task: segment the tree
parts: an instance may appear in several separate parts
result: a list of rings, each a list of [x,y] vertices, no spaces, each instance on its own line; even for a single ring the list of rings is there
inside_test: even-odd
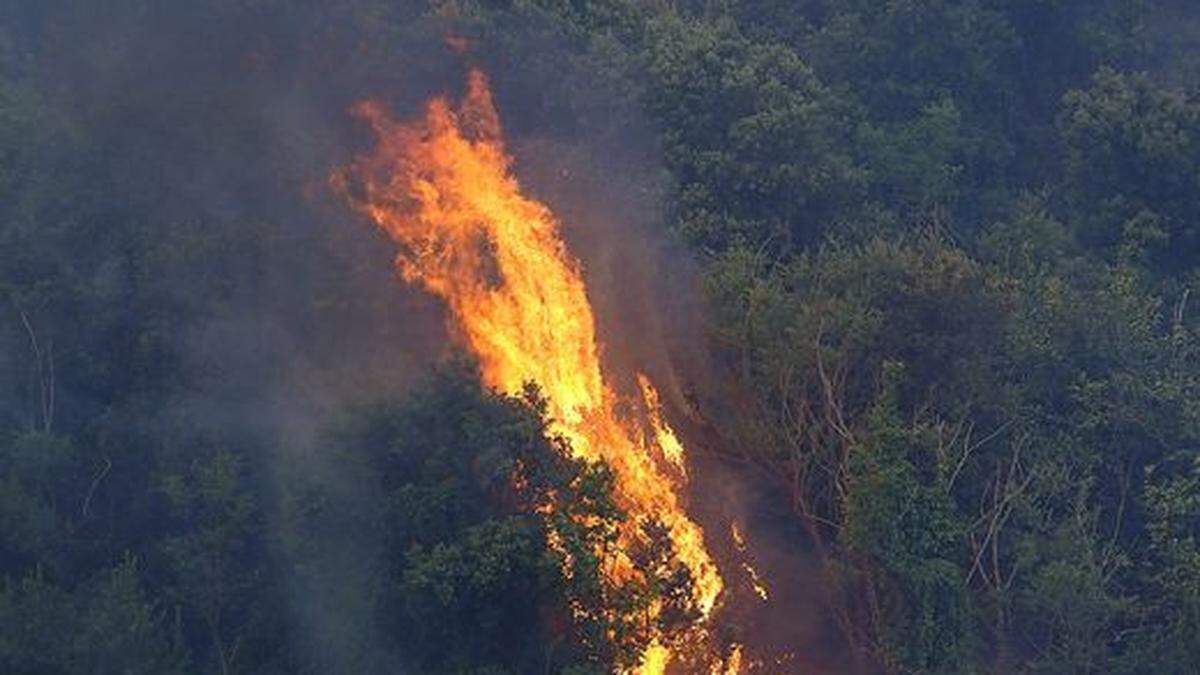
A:
[[[774,247],[785,249],[817,241],[859,192],[862,176],[843,147],[848,131],[839,119],[842,112],[838,99],[832,96],[795,52],[778,44],[757,44],[746,37],[729,21],[710,23],[667,16],[654,23],[647,38],[646,69],[651,79],[646,103],[661,130],[667,159],[679,184],[678,211],[679,226],[686,237],[703,250],[718,252],[737,244],[754,245],[770,239]]]
[[[19,581],[7,580],[0,590],[0,624],[6,627],[0,639],[0,666],[5,672],[17,674],[43,673],[141,675],[185,673],[187,664],[182,646],[173,634],[169,613],[147,598],[141,586],[136,559],[128,555],[123,561],[70,593],[55,585],[37,570]]]
[[[195,460],[185,473],[164,475],[160,487],[172,515],[174,532],[165,536],[159,545],[172,573],[167,596],[186,610],[191,644],[207,644],[207,667],[224,674],[242,671],[246,662],[262,673],[283,657],[272,645],[272,624],[279,620],[271,615],[277,606],[273,601],[274,585],[265,579],[267,566],[264,516],[251,489],[244,459],[230,452],[219,450],[204,458]]]
[[[1156,275],[1167,276],[1195,268],[1200,245],[1200,138],[1200,105],[1188,97],[1159,88],[1145,75],[1128,75],[1106,68],[1095,75],[1089,88],[1071,92],[1065,98],[1059,124],[1067,152],[1066,198],[1070,221],[1084,243],[1115,255],[1121,247],[1134,255],[1146,254],[1145,268]]]
[[[381,404],[349,416],[330,437],[334,448],[380,490],[373,525],[384,539],[384,569],[376,609],[379,619],[418,669],[442,672],[524,672],[585,667],[601,670],[634,664],[656,626],[643,623],[650,602],[667,588],[658,582],[675,574],[673,566],[659,567],[653,554],[641,566],[651,572],[645,584],[617,585],[602,572],[604,561],[614,554],[623,515],[611,501],[612,477],[606,468],[571,459],[567,441],[550,431],[544,401],[532,385],[518,398],[481,390],[475,370],[459,365],[440,370],[400,404]]]

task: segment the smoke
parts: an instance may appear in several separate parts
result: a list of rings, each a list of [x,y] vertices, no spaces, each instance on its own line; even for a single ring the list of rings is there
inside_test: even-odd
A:
[[[632,395],[632,373],[644,370],[661,386],[671,419],[685,436],[695,468],[690,496],[736,594],[732,604],[752,649],[779,654],[787,647],[831,651],[820,598],[811,590],[820,576],[796,531],[763,492],[761,477],[732,461],[704,415],[722,394],[719,377],[710,370],[696,264],[664,228],[664,208],[672,187],[635,96],[638,85],[585,57],[541,25],[508,26],[467,43],[465,55],[445,47],[448,20],[426,17],[424,2],[397,3],[382,20],[374,3],[284,2],[280,0],[173,3],[20,0],[11,13],[16,44],[35,53],[41,94],[93,140],[87,151],[105,159],[112,198],[126,204],[187,261],[215,261],[173,271],[171,295],[197,312],[175,328],[190,380],[176,407],[204,426],[264,448],[260,461],[276,481],[272,519],[279,533],[278,567],[287,575],[295,612],[295,649],[315,672],[375,672],[394,668],[399,658],[375,631],[368,589],[376,570],[378,536],[368,526],[366,482],[323,451],[320,430],[346,405],[396,394],[450,349],[438,302],[394,278],[392,245],[333,198],[325,186],[328,174],[372,141],[345,111],[360,98],[380,100],[402,118],[411,117],[432,94],[458,93],[467,62],[481,65],[490,75],[522,185],[557,214],[570,249],[580,259],[598,321],[604,361],[628,379],[615,385]],[[776,588],[768,609],[759,608],[739,578],[726,528],[735,520],[745,525],[756,565]],[[294,516],[315,493],[344,508],[311,549],[297,552]]]
[[[645,122],[634,113],[621,118],[621,129],[579,127],[573,137],[518,136],[513,146],[517,173],[527,191],[548,205],[559,218],[570,250],[580,259],[598,326],[604,361],[618,377],[644,371],[663,387],[669,418],[685,440],[692,469],[688,485],[689,512],[706,530],[706,543],[720,561],[728,590],[717,624],[722,637],[744,645],[749,658],[762,672],[857,673],[862,667],[851,659],[833,616],[830,578],[789,505],[785,483],[742,461],[722,437],[720,413],[731,408],[721,374],[714,367],[697,261],[665,228],[667,202],[672,188]],[[769,600],[763,601],[753,590],[742,563],[751,564],[768,586]],[[734,522],[745,535],[746,551],[738,551],[729,534]],[[631,382],[616,380],[623,394],[633,391]],[[595,140],[616,138],[622,141],[609,145]],[[501,118],[510,119],[501,98]]]
[[[266,500],[277,546],[273,573],[282,572],[293,601],[293,652],[315,672],[393,672],[397,660],[376,630],[368,588],[378,557],[374,535],[365,525],[363,483],[321,450],[320,431],[335,412],[354,402],[395,394],[447,349],[438,307],[430,299],[394,281],[391,247],[329,197],[324,183],[331,168],[351,157],[364,139],[345,112],[356,99],[386,91],[405,109],[454,79],[455,59],[440,49],[437,26],[415,20],[408,35],[385,34],[351,3],[327,10],[325,3],[255,2],[149,3],[132,0],[28,2],[3,9],[11,51],[29,51],[36,66],[27,74],[44,100],[87,140],[84,160],[106,167],[100,200],[142,220],[146,237],[161,242],[161,255],[180,264],[156,263],[169,277],[146,282],[165,287],[163,302],[181,309],[178,323],[170,327],[187,376],[184,391],[162,408],[238,449],[260,449],[250,460],[275,483]],[[310,550],[298,550],[297,515],[316,495],[345,507],[341,528],[323,533]],[[417,2],[393,11],[417,14]]]

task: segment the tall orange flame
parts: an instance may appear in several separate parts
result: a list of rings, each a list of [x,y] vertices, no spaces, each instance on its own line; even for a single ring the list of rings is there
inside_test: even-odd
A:
[[[379,146],[333,177],[334,186],[400,246],[396,264],[403,278],[442,298],[449,308],[451,332],[477,355],[487,386],[513,392],[532,379],[546,396],[554,431],[568,438],[580,458],[605,460],[615,472],[618,501],[635,518],[653,518],[666,526],[680,561],[689,569],[694,580],[694,601],[705,618],[712,612],[724,583],[705,546],[702,529],[685,514],[675,485],[653,460],[650,444],[682,470],[683,448],[661,417],[657,393],[644,375],[638,378],[654,434],[649,442],[615,412],[616,398],[602,371],[593,315],[578,262],[565,249],[555,217],[546,206],[522,194],[503,143],[498,116],[484,74],[471,71],[464,102],[455,110],[445,97],[430,100],[422,119],[396,123],[378,103],[359,103],[354,112],[372,124]],[[664,672],[671,655],[657,642],[644,655],[642,672]]]

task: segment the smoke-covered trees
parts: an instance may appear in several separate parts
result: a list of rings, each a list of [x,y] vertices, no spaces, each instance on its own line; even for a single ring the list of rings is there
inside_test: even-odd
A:
[[[331,503],[308,526],[366,527],[384,544],[373,611],[408,663],[422,672],[503,673],[550,672],[607,672],[634,664],[652,634],[672,635],[672,612],[691,612],[688,589],[682,589],[682,602],[671,601],[689,581],[670,562],[669,539],[653,535],[655,524],[646,523],[648,546],[631,561],[645,574],[644,583],[616,584],[601,571],[617,551],[618,527],[626,517],[612,501],[612,474],[604,466],[571,459],[566,440],[549,432],[544,402],[532,384],[519,396],[505,396],[480,389],[478,372],[463,364],[437,371],[401,403],[378,405],[348,415],[330,434],[331,448],[373,497],[359,506]],[[654,625],[647,624],[649,603],[662,601],[670,607]],[[368,521],[357,524],[349,512]]]
[[[800,515],[812,523],[813,537],[844,553],[844,609],[857,640],[898,670],[954,670],[979,648],[1002,670],[1022,661],[1056,670],[1086,660],[1111,673],[1124,650],[1142,647],[1139,610],[1173,600],[1171,594],[1152,593],[1138,574],[1149,562],[1144,544],[1156,537],[1143,512],[1162,499],[1160,479],[1178,488],[1199,429],[1192,401],[1200,384],[1193,362],[1197,338],[1130,268],[1077,261],[1073,270],[1049,269],[1036,261],[1044,251],[1019,250],[1044,237],[1042,216],[1027,214],[1019,224],[997,226],[981,260],[973,260],[938,236],[924,235],[907,242],[828,247],[787,267],[756,265],[752,258],[722,263],[712,282],[731,365],[756,397],[741,444],[755,459],[788,468]]]
[[[757,241],[712,257],[707,274],[717,328],[732,373],[752,399],[739,415],[744,453],[792,478],[793,503],[829,556],[842,592],[838,601],[849,640],[888,670],[962,672],[968,663],[1001,672],[1028,668],[1058,672],[1180,671],[1196,639],[1184,637],[1186,593],[1164,590],[1161,573],[1189,579],[1186,552],[1165,564],[1161,550],[1189,551],[1197,523],[1181,515],[1196,453],[1196,321],[1188,306],[1198,252],[1191,226],[1200,173],[1193,164],[1194,100],[1145,76],[1103,69],[1086,81],[1095,65],[1128,63],[1138,21],[1131,7],[1055,7],[1079,20],[1075,26],[1034,9],[1008,11],[973,5],[899,5],[865,15],[849,4],[825,8],[777,36],[811,57],[815,77],[862,116],[854,138],[872,204],[820,245],[798,253],[773,245],[774,231],[762,229]],[[1060,48],[1072,51],[1062,70],[1026,84],[1018,65]],[[955,42],[967,30],[991,34]],[[838,45],[867,45],[867,49],[837,52]],[[1064,30],[1057,44],[1044,33]]]
[[[482,390],[470,370],[443,369],[401,395],[377,382],[425,368],[407,356],[379,364],[419,332],[420,311],[363,287],[391,288],[386,251],[350,237],[317,197],[323,172],[345,157],[334,121],[352,96],[394,96],[410,105],[456,81],[460,57],[488,64],[517,129],[566,138],[601,128],[614,153],[632,145],[663,160],[663,225],[700,260],[716,386],[695,396],[731,455],[756,468],[763,494],[778,494],[827,568],[828,616],[868,669],[892,672],[1191,672],[1200,652],[1200,312],[1200,107],[1192,53],[1172,54],[1146,35],[1195,29],[1185,2],[1120,0],[873,2],[854,0],[395,2],[379,0],[155,3],[16,0],[0,8],[0,671],[16,673],[193,673],[392,672],[400,662],[418,672],[596,672],[631,663],[648,637],[636,610],[665,598],[664,622],[689,614],[685,578],[653,544],[637,554],[650,582],[623,594],[598,575],[596,551],[612,545],[619,513],[605,468],[566,460],[533,391],[515,397]],[[474,41],[467,56],[432,57],[449,33]],[[649,131],[627,142],[626,126]]]
[[[137,561],[130,556],[110,569],[102,570],[73,592],[68,592],[46,579],[41,571],[33,571],[23,578],[7,580],[0,590],[0,625],[5,626],[0,642],[0,668],[9,673],[126,673],[142,675],[188,673],[186,653],[177,638],[172,613],[146,596],[141,584]]]
[[[1180,669],[1195,639],[1181,637],[1187,593],[1164,590],[1162,549],[1172,549],[1172,576],[1185,578],[1195,525],[1184,513],[1196,435],[1196,321],[1188,309],[1197,255],[1190,202],[1200,193],[1192,146],[1195,100],[1157,84],[1151,76],[1112,69],[1136,61],[1142,8],[1126,3],[1015,6],[1000,3],[891,5],[887,8],[791,3],[787,9],[738,2],[726,12],[706,6],[691,21],[713,35],[705,52],[674,62],[647,60],[684,76],[710,60],[738,73],[752,73],[754,57],[734,51],[743,33],[758,36],[806,71],[813,101],[833,101],[824,136],[838,140],[773,164],[839,162],[841,187],[860,197],[818,217],[825,241],[809,245],[779,236],[790,226],[808,227],[808,212],[754,225],[728,227],[700,212],[684,213],[679,230],[708,254],[707,278],[717,339],[747,400],[724,415],[747,457],[788,478],[795,508],[830,563],[840,594],[836,603],[848,640],[887,670],[960,672],[967,669],[1127,672]],[[665,108],[653,90],[666,147],[690,130],[713,139],[727,128],[706,129],[704,117],[723,106]],[[680,186],[680,205],[694,194],[732,194],[716,172]],[[748,158],[727,154],[751,175],[772,175]],[[778,91],[778,82],[767,76],[751,79],[764,92]],[[820,190],[784,197],[795,209]],[[710,232],[732,237],[715,247]]]

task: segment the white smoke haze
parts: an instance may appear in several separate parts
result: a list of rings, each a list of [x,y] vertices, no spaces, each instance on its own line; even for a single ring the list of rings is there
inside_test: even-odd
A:
[[[439,302],[395,278],[393,244],[329,193],[327,175],[373,142],[346,110],[363,97],[381,100],[402,120],[417,114],[430,95],[458,95],[468,63],[488,71],[525,192],[552,207],[571,252],[580,260],[598,323],[602,357],[619,392],[634,396],[633,372],[644,371],[660,386],[669,416],[691,452],[690,507],[723,567],[735,636],[755,654],[838,652],[820,592],[822,573],[764,481],[722,446],[716,402],[728,394],[710,364],[697,264],[664,227],[672,186],[636,97],[558,39],[535,28],[502,44],[481,41],[464,56],[445,48],[446,20],[413,18],[403,33],[377,32],[352,9],[332,13],[319,3],[233,2],[212,16],[180,3],[128,2],[90,4],[49,2],[29,24],[48,28],[39,36],[47,98],[90,127],[106,130],[96,150],[122,158],[112,184],[165,228],[187,219],[187,237],[239,242],[232,268],[194,270],[197,288],[219,289],[200,320],[180,331],[191,379],[188,395],[175,405],[209,427],[255,440],[271,454],[260,458],[274,478],[271,512],[279,564],[294,603],[294,648],[315,672],[394,672],[403,661],[376,627],[370,590],[379,571],[379,533],[372,530],[370,483],[323,448],[323,433],[340,409],[398,394],[453,350]],[[727,529],[736,520],[749,537],[751,557],[773,593],[764,607],[744,582]],[[318,534],[296,531],[307,509],[325,509]],[[165,148],[177,159],[168,168],[142,159]],[[418,17],[425,3],[409,2],[395,11]],[[809,672],[832,665],[812,661]]]

